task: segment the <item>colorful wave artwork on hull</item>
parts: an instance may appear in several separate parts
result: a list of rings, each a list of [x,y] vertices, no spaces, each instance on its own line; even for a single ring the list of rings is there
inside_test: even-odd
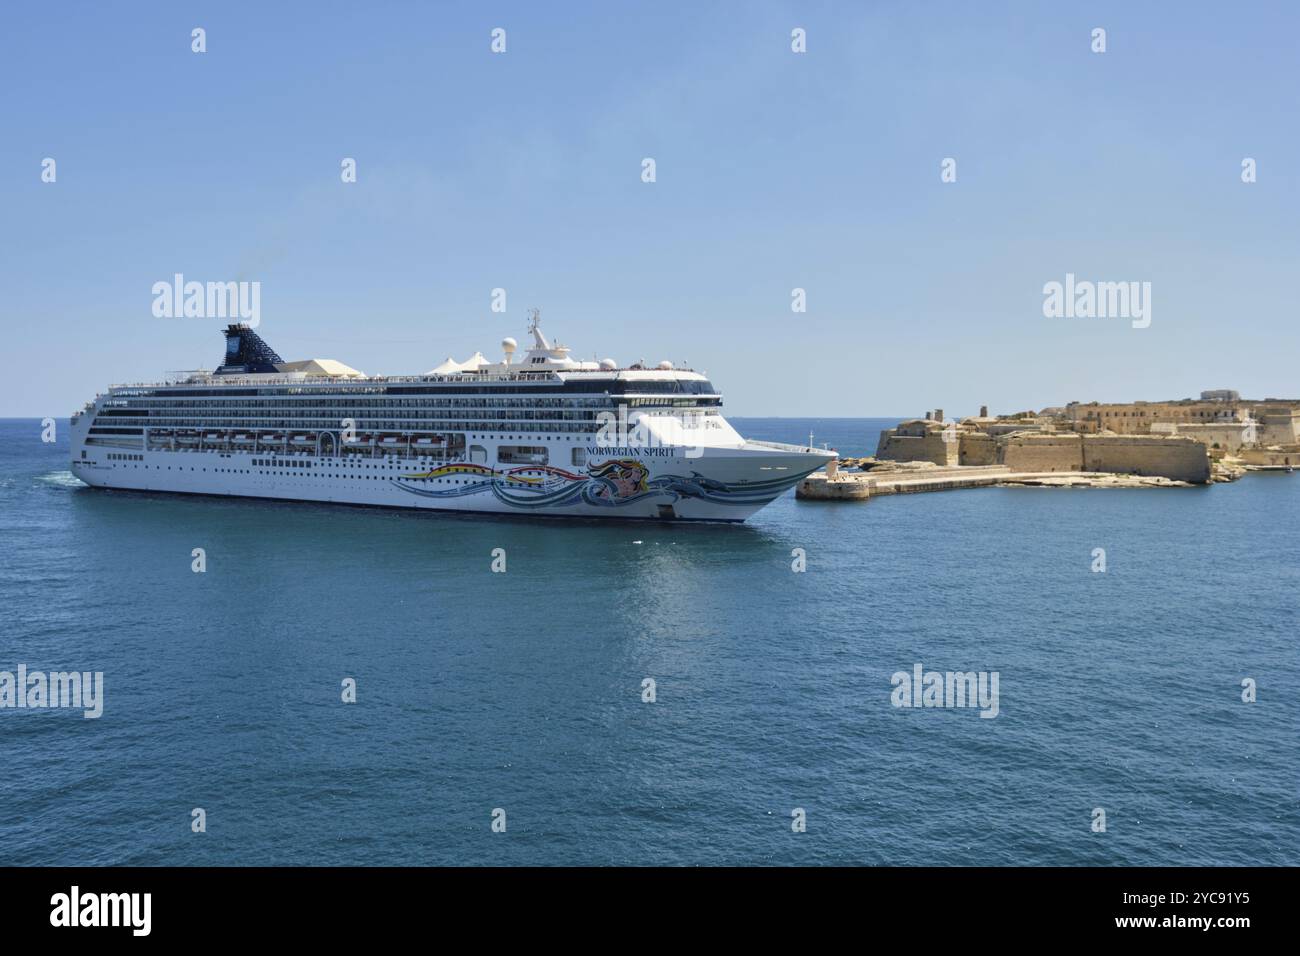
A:
[[[526,510],[581,505],[616,508],[657,496],[667,503],[690,498],[726,505],[750,505],[766,503],[795,484],[803,475],[730,485],[693,472],[689,475],[664,475],[650,479],[648,467],[635,459],[616,459],[590,465],[585,476],[547,465],[527,465],[501,472],[487,466],[461,462],[391,479],[394,485],[411,494],[434,499],[450,499],[489,493],[508,505]],[[443,488],[429,488],[426,483],[452,479],[459,483]]]

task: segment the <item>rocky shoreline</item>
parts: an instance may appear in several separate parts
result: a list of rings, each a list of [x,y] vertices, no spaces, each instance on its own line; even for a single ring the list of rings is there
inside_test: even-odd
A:
[[[806,477],[796,488],[796,497],[808,500],[864,500],[870,497],[983,487],[1106,488],[1185,488],[1204,487],[1207,482],[1189,482],[1161,476],[1098,472],[1016,472],[1004,466],[992,465],[981,466],[943,465],[919,461],[905,462],[885,461],[869,457],[839,459],[825,470]],[[1236,481],[1249,471],[1269,469],[1238,462],[1214,461],[1208,484]]]

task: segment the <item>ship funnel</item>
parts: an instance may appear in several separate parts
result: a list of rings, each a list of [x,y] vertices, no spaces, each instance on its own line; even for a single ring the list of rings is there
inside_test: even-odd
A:
[[[273,373],[277,371],[275,366],[285,361],[249,326],[243,323],[229,324],[224,333],[226,340],[226,350],[222,364],[216,369],[216,374]]]

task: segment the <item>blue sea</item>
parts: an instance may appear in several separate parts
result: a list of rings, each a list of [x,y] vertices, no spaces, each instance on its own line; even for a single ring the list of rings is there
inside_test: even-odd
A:
[[[836,504],[780,499],[742,526],[684,526],[422,515],[373,509],[93,491],[69,474],[65,419],[57,443],[41,443],[39,421],[0,421],[0,669],[103,671],[104,703],[99,720],[68,710],[0,709],[0,864],[641,864],[1240,865],[1300,863],[1300,474],[1252,474],[1233,484],[1178,490],[990,488]],[[999,710],[893,707],[891,674],[924,670],[998,672]],[[733,419],[745,435],[871,453],[885,419]],[[193,548],[206,549],[207,572],[191,571]],[[506,549],[507,573],[490,571],[496,548]],[[341,701],[344,679],[356,680],[356,703]],[[1257,700],[1243,702],[1243,679],[1255,681]],[[1092,572],[1096,548],[1105,549],[1106,572]],[[192,832],[194,809],[203,809],[206,832]]]

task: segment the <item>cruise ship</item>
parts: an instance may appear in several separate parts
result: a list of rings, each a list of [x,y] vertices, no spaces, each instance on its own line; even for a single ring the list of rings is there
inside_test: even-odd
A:
[[[504,339],[502,361],[492,363],[479,352],[463,363],[450,359],[423,375],[370,377],[333,359],[286,362],[246,323],[226,326],[224,359],[214,371],[190,372],[161,383],[112,386],[72,417],[72,473],[92,487],[500,514],[740,523],[835,456],[833,450],[745,439],[722,417],[722,397],[705,375],[664,362],[620,367],[614,360],[576,361],[569,348],[546,339],[535,310],[527,326],[532,343],[519,358],[516,340]]]

